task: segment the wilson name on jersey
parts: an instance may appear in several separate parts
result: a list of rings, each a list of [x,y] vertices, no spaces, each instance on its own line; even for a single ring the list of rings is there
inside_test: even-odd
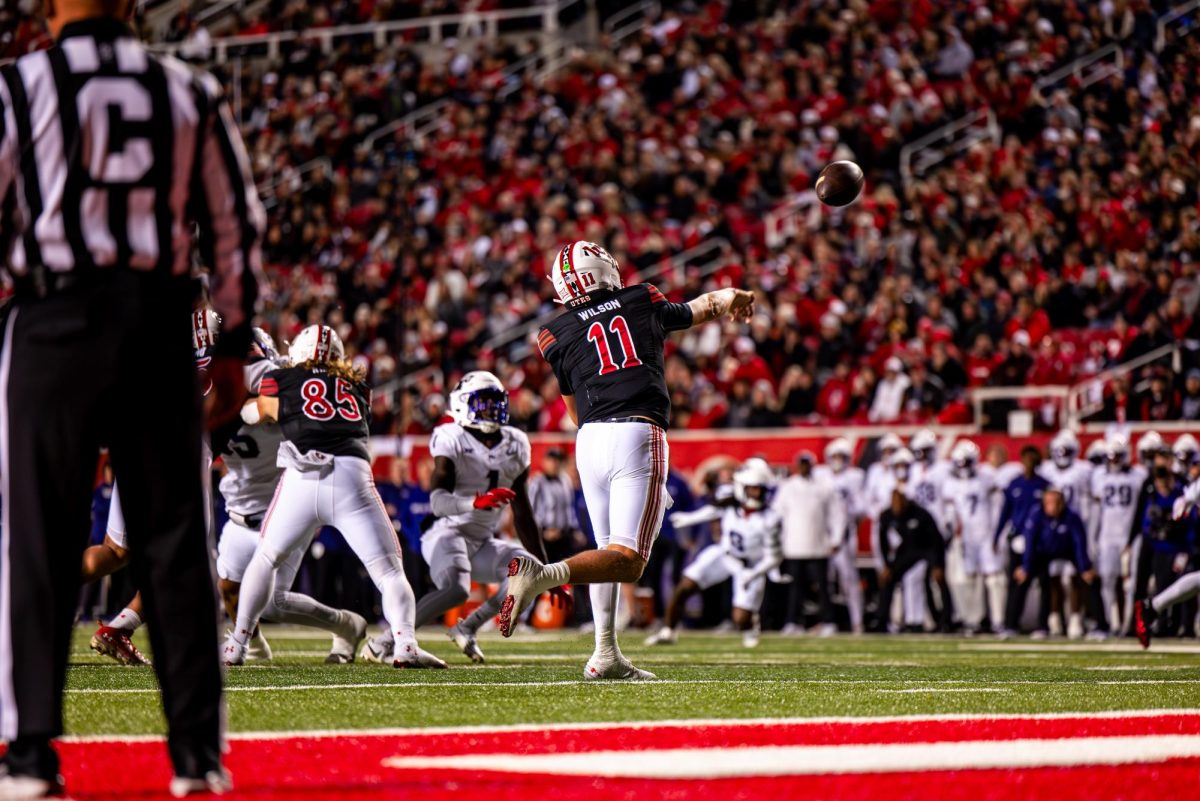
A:
[[[735,508],[725,509],[721,519],[722,543],[727,554],[742,561],[751,563],[758,562],[767,553],[779,554],[781,550],[782,521],[779,515],[769,508],[758,511],[748,512]]]
[[[455,496],[473,498],[482,492],[500,487],[511,488],[518,477],[529,469],[531,461],[531,450],[527,435],[521,430],[508,426],[501,426],[499,443],[489,448],[456,423],[448,423],[437,427],[431,436],[430,451],[433,457],[449,458],[455,466]],[[443,530],[448,526],[464,537],[482,539],[492,538],[497,528],[502,514],[502,509],[485,510],[473,509],[466,513],[438,519],[431,530]]]
[[[276,465],[279,447],[283,440],[283,433],[279,425],[269,423],[262,423],[251,426],[243,425],[224,444],[220,454],[228,470],[218,485],[227,510],[246,516],[265,511],[269,506],[274,494],[281,469]]]
[[[540,331],[538,343],[542,353],[554,371],[563,394],[575,396],[580,424],[634,416],[646,417],[665,429],[669,425],[670,401],[664,375],[664,342],[668,332],[689,328],[694,320],[688,305],[669,302],[653,285],[639,284],[614,291],[596,292],[566,311]]]
[[[303,453],[314,451],[335,456],[355,456],[369,461],[368,441],[369,387],[335,376],[320,368],[287,367],[267,373],[261,381],[260,396],[279,398],[278,421],[284,437]]]

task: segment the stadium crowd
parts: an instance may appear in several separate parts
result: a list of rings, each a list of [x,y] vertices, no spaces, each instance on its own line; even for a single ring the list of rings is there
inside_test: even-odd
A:
[[[619,46],[578,49],[569,64],[538,83],[502,75],[533,48],[454,42],[444,61],[352,40],[328,55],[302,41],[276,69],[243,79],[240,115],[259,176],[272,186],[267,255],[274,296],[264,322],[285,340],[314,318],[331,320],[379,384],[419,369],[407,393],[379,395],[374,426],[378,433],[427,431],[441,416],[440,395],[468,368],[494,369],[513,392],[518,424],[531,430],[560,430],[569,425],[529,338],[504,336],[525,321],[554,313],[544,256],[571,238],[595,238],[619,258],[632,281],[648,277],[674,298],[714,285],[742,283],[760,290],[760,315],[748,331],[707,332],[674,343],[670,372],[678,428],[766,426],[813,421],[957,421],[969,415],[964,391],[976,386],[1071,383],[1171,342],[1196,340],[1197,158],[1200,141],[1194,38],[1154,51],[1155,21],[1165,4],[1140,2],[873,3],[773,3],[771,16],[749,3],[668,4],[662,18]],[[868,187],[860,203],[768,248],[762,220],[792,193],[807,189],[819,167],[836,157],[852,157],[867,169]],[[1200,380],[1190,380],[1186,359],[1182,370],[1149,372],[1110,385],[1098,403],[1097,419],[1171,419],[1200,413]],[[1003,134],[904,184],[900,174],[901,145],[985,105],[995,112]],[[1090,87],[1068,79],[1035,93],[1035,79],[1110,42],[1120,46],[1124,66]],[[363,137],[391,119],[440,99],[450,100],[426,137],[403,128],[367,147]],[[726,241],[716,262],[663,269],[671,256],[717,237]],[[1036,408],[1038,425],[1056,425],[1053,408]],[[318,157],[331,165],[296,174]]]

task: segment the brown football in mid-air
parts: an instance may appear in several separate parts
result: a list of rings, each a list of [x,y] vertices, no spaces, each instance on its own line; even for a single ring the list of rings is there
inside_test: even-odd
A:
[[[831,163],[824,168],[818,177],[814,187],[819,199],[829,206],[840,207],[848,205],[858,198],[864,184],[864,175],[862,169],[854,162],[843,160]]]

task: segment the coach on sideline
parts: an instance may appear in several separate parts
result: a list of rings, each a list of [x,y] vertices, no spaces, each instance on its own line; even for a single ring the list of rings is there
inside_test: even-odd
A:
[[[151,56],[125,25],[134,0],[58,0],[45,6],[55,45],[0,68],[0,202],[5,233],[3,263],[15,285],[15,298],[3,319],[0,370],[0,737],[9,743],[0,771],[0,799],[37,797],[60,791],[58,758],[49,741],[62,733],[62,698],[98,451],[108,446],[126,515],[133,582],[143,591],[175,775],[171,789],[176,796],[223,789],[229,782],[220,765],[221,687],[216,628],[217,609],[204,521],[200,470],[203,411],[190,343],[192,225],[197,226],[201,259],[213,269],[210,296],[225,325],[211,368],[210,425],[233,417],[244,394],[241,365],[249,346],[264,214],[250,179],[245,149],[215,80],[176,61]]]

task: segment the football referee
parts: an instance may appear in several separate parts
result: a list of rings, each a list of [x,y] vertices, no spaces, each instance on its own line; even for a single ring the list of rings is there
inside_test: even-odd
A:
[[[0,69],[0,248],[16,294],[3,320],[0,360],[0,738],[9,743],[0,773],[0,798],[36,797],[60,791],[58,760],[50,741],[62,732],[62,695],[98,450],[108,446],[125,507],[133,583],[144,593],[151,644],[168,726],[175,796],[220,789],[229,782],[220,764],[221,690],[216,627],[217,609],[202,507],[201,472],[202,401],[190,347],[192,245],[211,269],[211,299],[225,325],[209,375],[219,414],[210,414],[210,427],[238,406],[242,359],[249,345],[264,214],[250,179],[246,154],[216,80],[171,59],[151,56],[125,25],[135,0],[56,0],[46,3],[46,20],[56,44]]]

